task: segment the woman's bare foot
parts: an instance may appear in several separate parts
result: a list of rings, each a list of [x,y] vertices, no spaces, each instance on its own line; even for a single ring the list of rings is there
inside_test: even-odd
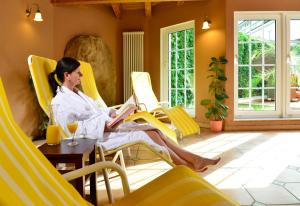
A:
[[[196,172],[203,172],[207,170],[208,168],[207,167],[199,168],[195,168],[193,164],[187,163],[186,166],[187,166],[191,169]]]
[[[205,167],[200,169],[196,170],[198,169],[192,169],[196,172],[205,172],[208,168],[209,167]]]
[[[212,165],[216,165],[221,159],[221,157],[219,157],[216,159],[211,159],[199,157],[199,158],[196,159],[196,161],[194,161],[193,165],[195,169],[193,170],[200,170],[204,168],[206,168],[207,170],[207,166]]]

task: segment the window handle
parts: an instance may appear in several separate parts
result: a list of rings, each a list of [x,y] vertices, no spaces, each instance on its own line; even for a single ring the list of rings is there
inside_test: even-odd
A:
[[[238,63],[238,56],[239,55],[235,54],[234,63],[235,64],[237,65]]]
[[[291,58],[289,54],[287,56],[287,64],[290,64],[291,62]]]

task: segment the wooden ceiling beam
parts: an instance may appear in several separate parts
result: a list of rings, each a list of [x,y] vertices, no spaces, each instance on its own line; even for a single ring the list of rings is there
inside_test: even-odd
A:
[[[152,12],[151,10],[152,10],[151,2],[145,2],[145,16],[147,17],[151,17],[152,13],[151,15]]]
[[[116,3],[117,4],[111,4],[111,6],[113,10],[116,17],[119,18],[121,17],[121,9],[120,4]]]
[[[177,6],[182,6],[184,3],[184,1],[180,0],[181,1],[177,1]]]
[[[51,3],[55,5],[72,5],[95,4],[115,4],[138,3],[144,3],[148,2],[152,3],[159,2],[178,2],[178,0],[140,0],[51,0]],[[205,0],[185,0],[186,2],[191,1],[207,1]]]

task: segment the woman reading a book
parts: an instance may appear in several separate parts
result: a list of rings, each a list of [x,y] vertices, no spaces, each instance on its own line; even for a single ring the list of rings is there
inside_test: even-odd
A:
[[[180,165],[185,165],[196,171],[205,171],[208,165],[216,165],[220,160],[220,158],[214,159],[205,158],[194,154],[181,148],[166,137],[161,132],[154,128],[150,127],[139,127],[136,123],[132,122],[123,123],[114,125],[116,118],[116,112],[114,109],[106,108],[99,108],[95,102],[76,88],[80,83],[80,79],[82,75],[80,71],[80,64],[76,59],[65,57],[58,61],[55,71],[49,74],[49,82],[54,95],[51,105],[57,110],[54,113],[55,120],[67,131],[67,123],[74,121],[78,122],[78,127],[76,134],[82,134],[86,136],[91,136],[97,138],[101,143],[102,147],[106,150],[113,149],[129,142],[142,140],[153,146],[155,148],[160,151],[167,151],[175,164]],[[136,125],[135,129],[127,129],[132,127],[132,125]],[[61,81],[61,86],[57,83]]]

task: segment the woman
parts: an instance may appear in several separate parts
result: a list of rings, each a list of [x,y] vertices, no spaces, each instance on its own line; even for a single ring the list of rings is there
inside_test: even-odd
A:
[[[83,134],[96,137],[100,141],[103,148],[109,150],[131,141],[142,140],[153,146],[158,150],[168,151],[174,163],[178,165],[185,165],[193,169],[193,170],[202,172],[206,170],[208,165],[216,165],[220,160],[220,158],[214,160],[201,157],[185,150],[179,147],[157,130],[151,127],[152,128],[130,130],[128,126],[137,125],[134,123],[124,123],[118,126],[113,130],[107,128],[106,124],[115,116],[115,110],[107,108],[98,108],[95,102],[76,88],[80,83],[80,79],[82,75],[80,71],[80,64],[76,59],[65,57],[58,61],[55,71],[49,74],[49,82],[55,97],[52,99],[52,106],[55,106],[54,116],[57,122],[67,131],[67,123],[70,122],[77,121],[78,125],[77,134]],[[62,84],[60,87],[55,79],[58,79]]]

